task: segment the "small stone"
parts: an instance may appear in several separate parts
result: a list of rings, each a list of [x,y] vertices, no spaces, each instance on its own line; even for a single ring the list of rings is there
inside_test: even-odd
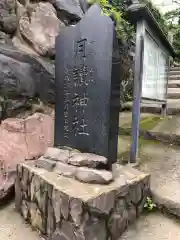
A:
[[[30,215],[31,223],[33,227],[38,229],[43,232],[44,232],[43,224],[43,220],[42,219],[40,210],[38,209],[35,203],[30,203]]]
[[[46,151],[44,155],[45,158],[51,159],[57,161],[64,162],[62,163],[67,163],[70,155],[70,150],[62,149],[57,148],[49,147]]]
[[[29,176],[29,172],[27,168],[23,168],[23,175],[21,183],[22,183],[23,191],[27,191],[28,182]]]
[[[47,231],[47,236],[51,238],[56,228],[55,215],[53,208],[51,199],[49,199],[48,201],[47,212],[48,210],[47,219],[47,224],[46,228],[47,226],[46,233]]]
[[[127,205],[125,199],[119,199],[116,204],[115,208],[115,212],[118,214],[122,216],[122,218],[126,218],[127,219],[128,218]]]
[[[38,203],[38,205],[40,209],[43,213],[46,211],[46,207],[48,195],[47,189],[48,189],[47,183],[42,179],[41,178],[40,184],[40,188],[36,194],[36,198]],[[38,201],[39,198],[39,203]]]
[[[106,228],[105,221],[101,220],[102,221],[98,221],[90,222],[88,226],[85,227],[83,232],[84,238],[86,240],[106,240],[107,238],[107,232]]]
[[[26,203],[23,199],[21,207],[21,212],[25,220],[27,220],[28,216],[28,208]]]
[[[26,165],[32,167],[36,167],[36,162],[39,160],[29,160],[31,161],[26,161]]]
[[[142,184],[138,183],[135,185],[137,186],[133,185],[130,187],[130,193],[129,191],[130,195],[130,198],[133,204],[137,205],[141,200],[142,198],[142,190],[141,185]]]
[[[112,191],[108,193],[105,193],[101,195],[98,197],[92,199],[87,202],[89,207],[90,207],[90,211],[103,213],[105,214],[109,214],[109,212],[113,209],[115,202],[115,193],[116,192]]]
[[[146,203],[147,199],[148,195],[149,197],[149,192],[148,194],[144,194],[144,196],[141,202],[138,204],[137,209],[137,216],[139,217],[142,212],[143,212],[145,203]]]
[[[69,216],[70,206],[69,199],[68,195],[62,193],[59,195],[61,195],[60,199],[60,203],[61,213],[64,219],[67,220]]]
[[[31,197],[31,201],[34,201],[37,197],[39,201],[40,200],[38,196],[39,196],[38,193],[40,190],[40,177],[37,175],[36,175],[32,178],[31,185],[30,193]]]
[[[136,218],[136,207],[135,206],[131,204],[132,205],[128,206],[127,212],[128,210],[128,221],[130,224],[134,222]]]
[[[15,182],[15,203],[17,210],[20,210],[21,205],[22,201],[22,196],[20,182],[19,176],[17,176]]]
[[[77,167],[73,166],[59,162],[57,162],[56,166],[53,171],[54,173],[64,176],[74,178],[76,170],[76,168]]]
[[[70,214],[74,223],[77,227],[80,226],[83,213],[83,204],[81,200],[79,199],[72,199],[70,202]]]
[[[78,167],[80,168],[76,168],[75,177],[78,180],[82,182],[88,183],[101,184],[106,184],[110,183],[113,179],[112,173],[108,171],[104,170],[100,170],[92,169],[84,167]]]
[[[48,171],[52,171],[54,168],[56,164],[56,162],[52,160],[44,158],[45,157],[43,157],[39,158],[36,162],[36,167],[41,168],[42,168]]]
[[[77,229],[75,227],[72,223],[66,221],[62,221],[62,225],[60,230],[56,230],[52,237],[52,240],[85,240],[85,238],[83,237],[81,232]]]
[[[111,239],[119,239],[119,238],[126,228],[127,224],[127,219],[122,217],[122,216],[116,213],[113,213],[110,218],[108,224],[108,229],[111,235]]]
[[[52,240],[66,240],[66,239],[62,237],[61,232],[58,228],[53,234],[52,236]]]
[[[52,198],[52,204],[54,211],[55,218],[56,222],[56,224],[60,222],[61,218],[61,213],[60,204],[61,200],[60,202],[61,198],[60,193],[57,189],[53,189]]]
[[[84,167],[84,166],[92,168],[96,168],[100,165],[103,164],[103,165],[107,164],[107,158],[105,158],[105,157],[94,154],[88,153],[79,153],[79,154],[76,152],[72,152],[70,155],[70,157],[68,161],[68,165],[69,164],[77,166],[80,166]]]

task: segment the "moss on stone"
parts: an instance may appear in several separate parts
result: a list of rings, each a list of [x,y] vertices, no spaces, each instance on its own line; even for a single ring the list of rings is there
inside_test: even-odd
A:
[[[118,141],[118,153],[117,158],[118,156],[118,162],[120,162],[122,164],[127,164],[129,160],[130,151],[131,143],[131,138],[130,136],[120,135]],[[139,162],[142,163],[140,162],[150,159],[147,156],[147,155],[142,154],[142,153],[141,149],[146,145],[158,145],[156,144],[162,145],[162,143],[160,141],[156,140],[147,140],[142,137],[139,137],[139,158],[140,158]]]
[[[165,118],[163,118],[159,116],[147,116],[149,117],[144,117],[140,122],[140,129],[148,131],[148,130],[152,130],[158,123],[164,119]]]

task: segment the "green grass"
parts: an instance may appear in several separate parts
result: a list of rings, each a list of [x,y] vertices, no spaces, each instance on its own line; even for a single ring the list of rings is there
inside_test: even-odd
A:
[[[163,118],[159,116],[150,116],[143,118],[140,122],[140,129],[148,131],[148,130],[152,130],[159,122],[163,120]]]
[[[146,131],[151,130],[160,122],[164,119],[165,118],[163,118],[160,116],[145,116],[147,117],[143,117],[140,121],[140,129],[144,130]],[[126,123],[122,125],[121,126],[121,121],[120,123],[120,127],[122,127],[124,129],[131,129],[132,125],[131,121]]]
[[[125,164],[129,161],[129,157],[131,144],[131,136],[124,135],[120,135],[119,137],[118,146],[118,160],[121,164]],[[147,140],[142,137],[139,137],[139,150],[140,162],[143,161],[148,160],[148,159],[147,155],[143,155],[141,149],[146,145],[163,144],[160,141],[156,140]]]

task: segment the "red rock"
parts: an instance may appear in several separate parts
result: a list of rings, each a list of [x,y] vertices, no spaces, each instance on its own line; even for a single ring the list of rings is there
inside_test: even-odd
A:
[[[54,121],[52,117],[39,113],[37,113],[25,119],[21,119],[13,118],[4,120],[0,126],[0,202],[9,194],[10,190],[14,184],[14,175],[11,174],[11,177],[8,177],[10,173],[15,171],[17,164],[30,159],[36,158],[44,154],[47,147],[53,146],[54,130]]]

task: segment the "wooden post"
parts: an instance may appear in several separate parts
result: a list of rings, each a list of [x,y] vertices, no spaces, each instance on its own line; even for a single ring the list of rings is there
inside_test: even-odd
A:
[[[139,138],[139,134],[140,114],[140,107],[141,99],[142,85],[143,71],[143,67],[144,47],[144,31],[143,22],[139,23],[137,23],[136,42],[136,46],[135,63],[135,68],[134,73],[135,71],[134,80],[133,99],[132,119],[132,140],[130,154],[130,163],[135,163],[137,158],[138,152]]]
[[[161,116],[164,117],[168,116],[167,115],[167,102],[163,104],[162,105],[161,112]]]
[[[169,77],[171,66],[171,58],[169,57],[167,61],[167,75],[166,90],[166,94],[165,99],[166,97],[166,101],[163,105],[162,103],[161,114],[162,117],[166,117],[168,115],[168,111],[167,107],[168,109],[167,102],[168,88]]]

